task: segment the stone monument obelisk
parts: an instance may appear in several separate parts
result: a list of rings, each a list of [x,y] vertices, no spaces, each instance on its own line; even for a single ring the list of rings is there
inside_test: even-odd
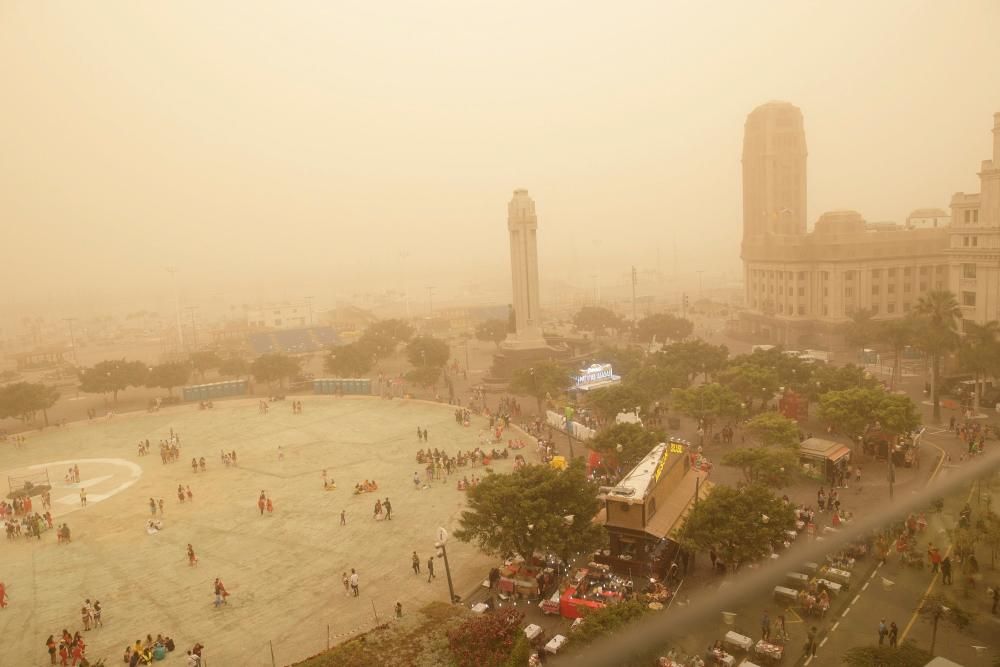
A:
[[[543,336],[540,310],[537,247],[537,219],[534,202],[525,189],[516,189],[508,205],[508,223],[513,294],[514,331],[509,333],[501,348],[510,352],[542,349],[547,347]]]

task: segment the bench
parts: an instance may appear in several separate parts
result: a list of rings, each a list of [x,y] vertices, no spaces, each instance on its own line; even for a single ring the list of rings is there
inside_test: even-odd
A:
[[[782,586],[775,586],[773,592],[773,593],[776,598],[783,598],[788,601],[794,602],[797,601],[798,593],[793,589]]]

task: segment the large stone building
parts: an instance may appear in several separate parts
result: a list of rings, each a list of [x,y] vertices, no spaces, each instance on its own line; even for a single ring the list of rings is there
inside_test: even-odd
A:
[[[949,284],[963,310],[963,320],[981,323],[1000,319],[1000,113],[994,113],[992,160],[983,160],[979,174],[981,191],[975,194],[955,193],[951,200],[952,216],[946,253],[950,268]]]
[[[903,225],[868,223],[855,211],[833,211],[822,214],[808,233],[805,222],[806,182],[806,147],[800,109],[785,102],[772,102],[757,108],[747,117],[743,150],[744,232],[741,254],[744,264],[746,310],[740,320],[741,333],[756,342],[779,343],[789,347],[836,347],[839,327],[861,308],[871,310],[876,318],[885,319],[906,316],[923,293],[948,288],[957,295],[969,319],[980,322],[1000,318],[1000,114],[995,114],[993,161],[983,161],[980,194],[954,194],[950,216],[939,209],[916,209]]]

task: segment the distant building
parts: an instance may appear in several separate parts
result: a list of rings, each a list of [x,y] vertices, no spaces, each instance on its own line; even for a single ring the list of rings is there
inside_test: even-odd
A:
[[[290,329],[312,326],[312,304],[304,303],[293,304],[285,303],[267,305],[249,309],[246,312],[247,324],[250,329]]]
[[[913,211],[907,218],[905,225],[907,229],[918,229],[935,228],[947,226],[951,221],[951,214],[939,208],[921,208]]]
[[[963,310],[963,320],[981,323],[1000,319],[1000,113],[994,113],[992,160],[984,160],[979,171],[980,192],[975,194],[955,193],[951,200],[951,219],[949,243],[946,252],[950,268],[950,284]]]
[[[747,118],[743,150],[744,226],[742,249],[746,309],[738,323],[739,333],[755,341],[777,343],[792,347],[834,347],[840,339],[839,326],[860,309],[870,309],[876,318],[888,319],[905,316],[924,292],[949,288],[948,227],[940,209],[917,209],[903,226],[884,222],[868,223],[857,211],[841,210],[822,213],[810,233],[805,230],[805,139],[800,109],[784,102],[771,102],[755,109]]]

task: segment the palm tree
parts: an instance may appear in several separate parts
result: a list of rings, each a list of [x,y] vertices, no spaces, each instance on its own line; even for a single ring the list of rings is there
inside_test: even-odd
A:
[[[932,375],[930,385],[934,420],[940,422],[940,404],[937,389],[940,373],[941,358],[957,344],[956,321],[962,313],[954,294],[946,290],[931,291],[920,297],[914,309],[916,313],[924,318],[924,326],[919,341],[920,345],[931,358],[932,364]]]
[[[857,309],[851,315],[851,320],[844,323],[842,332],[846,342],[851,346],[863,349],[866,345],[874,340],[876,336],[877,324],[873,319],[874,311],[869,309]]]
[[[932,633],[930,643],[930,654],[934,654],[938,624],[940,620],[945,620],[961,631],[973,621],[973,614],[959,607],[943,595],[933,594],[927,596],[918,610],[919,615],[925,620],[932,623]]]
[[[901,370],[901,352],[914,341],[916,327],[911,317],[901,319],[887,320],[879,323],[879,337],[889,345],[894,354],[893,371],[890,389],[895,389]]]
[[[964,368],[973,372],[974,378],[974,387],[973,412],[978,415],[981,393],[981,383],[985,374],[994,374],[1000,364],[1000,345],[998,345],[998,336],[1000,336],[1000,323],[994,320],[983,324],[967,323],[965,327],[965,336],[959,351],[959,361]]]

